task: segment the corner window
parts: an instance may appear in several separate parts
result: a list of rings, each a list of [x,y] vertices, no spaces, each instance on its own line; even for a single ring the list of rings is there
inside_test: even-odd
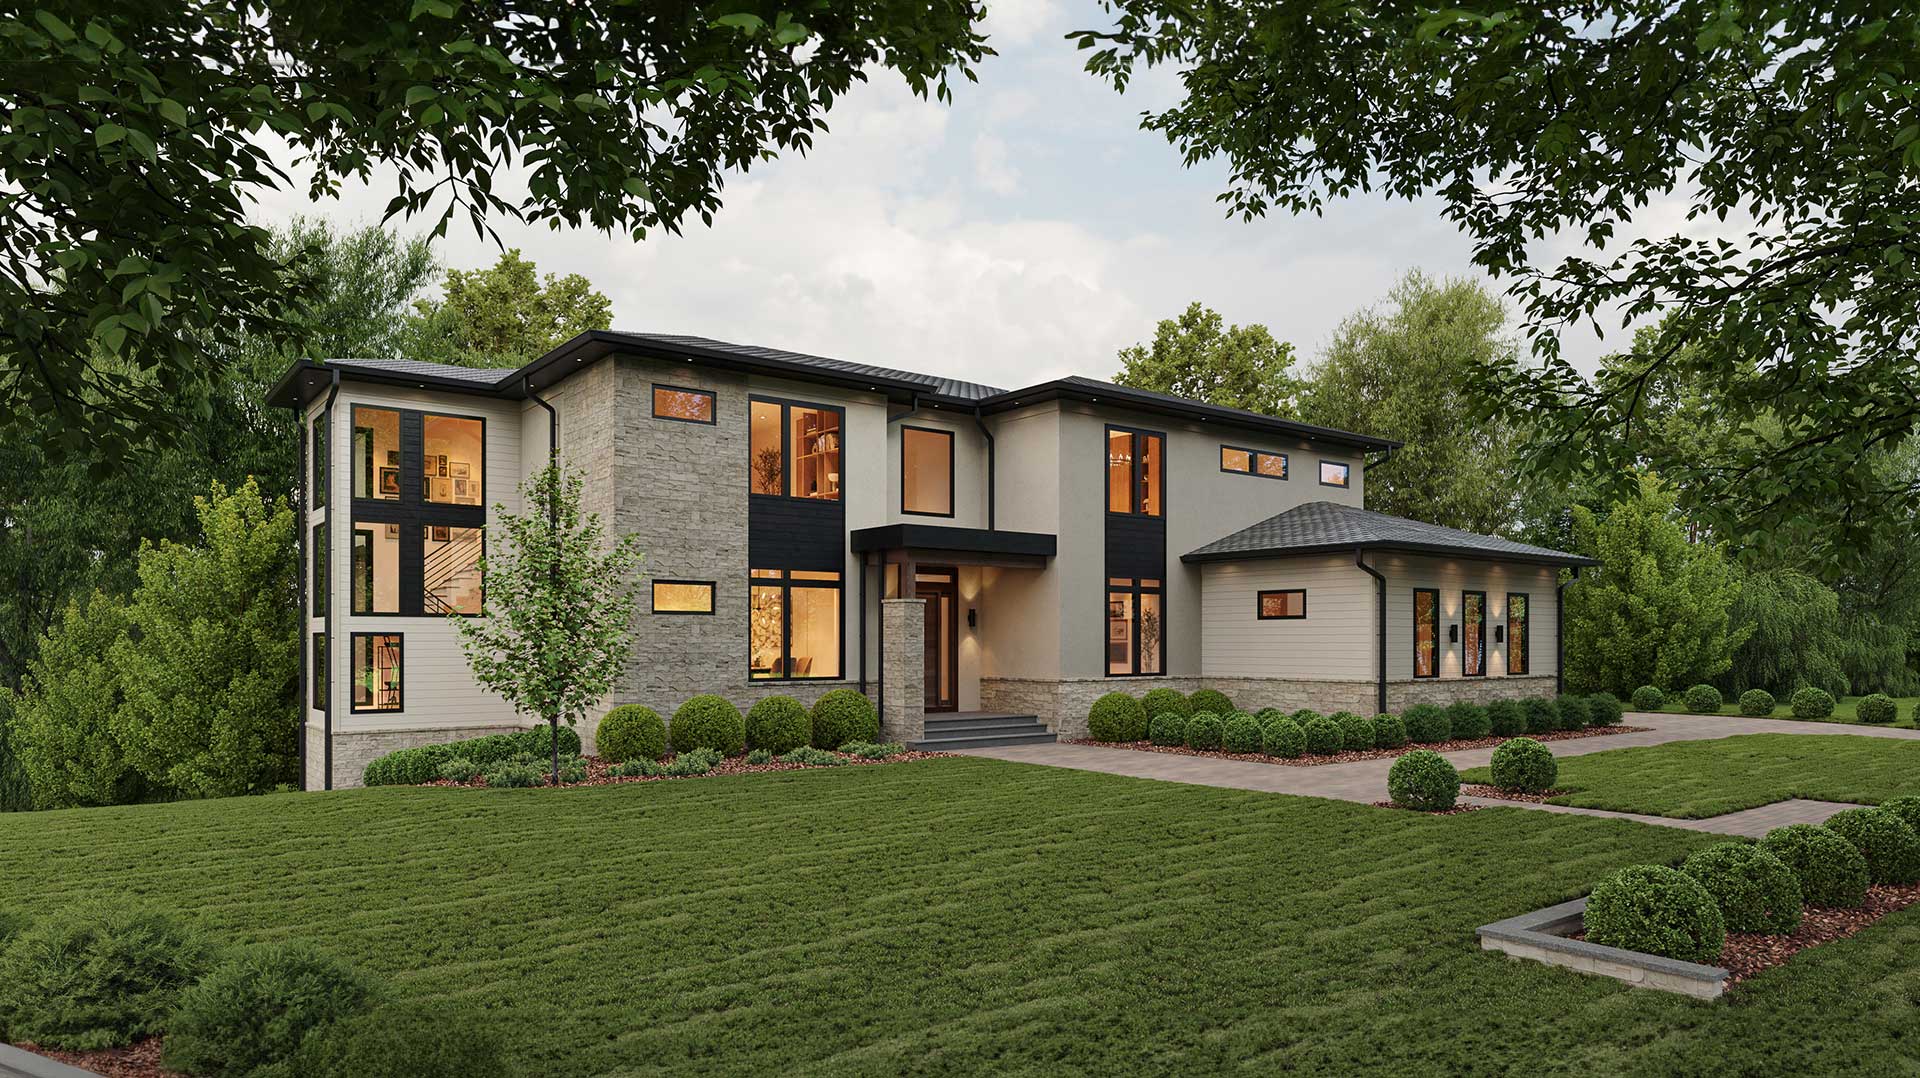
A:
[[[1163,436],[1155,433],[1108,427],[1106,458],[1109,512],[1114,513],[1160,516],[1162,512],[1163,464]]]
[[[652,418],[711,425],[716,424],[715,403],[715,394],[709,391],[680,388],[655,384],[653,388]]]
[[[476,506],[482,505],[482,485],[484,477],[484,421],[480,419],[451,417],[430,414],[422,417],[423,456],[422,461],[422,500],[431,503]]]
[[[351,638],[352,664],[352,697],[350,710],[354,712],[397,712],[403,710],[403,635],[398,633],[352,633]]]
[[[1345,488],[1349,486],[1350,467],[1344,463],[1322,460],[1319,464],[1319,480],[1321,485]]]
[[[422,584],[423,611],[428,614],[477,615],[481,613],[484,593],[481,560],[484,547],[484,528],[425,525]]]
[[[401,500],[400,413],[394,410],[356,406],[352,409],[353,429],[353,497],[357,499]]]
[[[833,501],[841,499],[842,411],[837,408],[754,399],[749,406],[750,493]]]
[[[352,535],[351,578],[352,613],[357,614],[400,614],[399,585],[400,537],[402,525],[395,523],[375,524],[354,527]]]
[[[656,580],[651,583],[652,612],[656,614],[712,614],[714,610],[714,593],[715,583],[710,582]]]
[[[1485,676],[1486,670],[1486,593],[1481,591],[1468,591],[1462,593],[1462,609],[1463,677]]]
[[[1288,478],[1288,459],[1286,454],[1267,452],[1222,445],[1220,449],[1221,458],[1220,467],[1222,471],[1253,475],[1284,480]]]
[[[327,637],[325,633],[312,633],[311,638],[311,669],[310,673],[311,695],[311,705],[314,709],[324,711],[328,706],[330,673],[326,659],[326,645]]]
[[[1257,597],[1257,619],[1262,620],[1281,620],[1304,619],[1306,615],[1306,591],[1302,589],[1259,591]]]
[[[954,434],[950,431],[911,427],[901,427],[902,513],[953,517],[954,453]]]
[[[750,573],[749,645],[750,678],[754,680],[825,679],[840,677],[842,644],[841,617],[841,578],[839,573],[756,569]]]
[[[312,422],[310,445],[311,465],[311,488],[309,494],[310,508],[323,508],[327,505],[328,463],[328,427],[331,411],[323,411]]]
[[[328,588],[328,568],[329,546],[327,522],[323,521],[312,526],[309,552],[312,565],[312,616],[325,616],[327,612]]]
[[[1511,676],[1528,674],[1530,655],[1528,625],[1530,598],[1527,593],[1508,593],[1507,598],[1507,672]]]
[[[1436,589],[1413,589],[1413,661],[1415,678],[1434,678],[1438,672],[1438,643],[1439,593]]]
[[[1162,581],[1155,579],[1109,578],[1106,615],[1108,676],[1158,675],[1163,672],[1164,629]]]

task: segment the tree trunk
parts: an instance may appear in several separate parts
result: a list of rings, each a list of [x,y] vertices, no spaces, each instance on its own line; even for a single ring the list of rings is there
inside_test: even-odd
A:
[[[552,762],[551,785],[558,787],[560,782],[559,773],[559,760],[557,735],[558,725],[558,715],[549,716],[550,730],[550,744],[552,755]]]

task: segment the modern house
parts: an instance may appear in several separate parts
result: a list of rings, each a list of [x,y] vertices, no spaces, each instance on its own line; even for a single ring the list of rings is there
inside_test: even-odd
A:
[[[1090,702],[1111,689],[1222,687],[1244,706],[1387,712],[1414,703],[1551,694],[1559,674],[1559,570],[1589,563],[1574,555],[1368,512],[1361,508],[1367,468],[1397,448],[1388,440],[1072,377],[1012,390],[705,338],[592,331],[517,370],[474,369],[402,360],[300,361],[279,381],[270,398],[305,417],[304,600],[309,617],[305,772],[308,789],[355,785],[367,760],[394,748],[517,727],[528,722],[471,680],[450,618],[478,615],[485,587],[476,561],[499,510],[519,511],[519,484],[555,455],[585,473],[585,504],[615,532],[638,534],[648,557],[632,659],[610,705],[638,701],[666,714],[694,693],[719,693],[744,708],[770,693],[811,700],[832,687],[855,687],[877,698],[886,738],[949,744],[984,738],[1083,736]]]

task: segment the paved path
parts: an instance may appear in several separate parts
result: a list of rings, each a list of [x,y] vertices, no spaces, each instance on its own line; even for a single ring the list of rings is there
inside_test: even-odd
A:
[[[1392,759],[1312,766],[1293,766],[1085,745],[1043,744],[961,750],[964,754],[1162,780],[1372,803],[1388,799],[1386,780]],[[1650,728],[1640,732],[1549,742],[1556,757],[1680,741],[1714,739],[1752,733],[1835,734],[1920,740],[1920,730],[1737,717],[1628,713],[1625,724]],[[1795,799],[1703,820],[1685,820],[1584,808],[1466,797],[1466,803],[1615,818],[1685,829],[1756,836],[1788,823],[1819,823],[1850,805]],[[1491,763],[1492,748],[1447,752],[1446,757],[1462,770]]]

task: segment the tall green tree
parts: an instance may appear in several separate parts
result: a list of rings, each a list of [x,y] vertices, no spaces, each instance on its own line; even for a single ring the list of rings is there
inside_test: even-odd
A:
[[[1673,490],[1649,474],[1641,474],[1636,494],[1611,505],[1603,516],[1583,505],[1572,508],[1576,551],[1600,560],[1601,566],[1587,570],[1565,590],[1565,650],[1568,687],[1574,691],[1609,691],[1624,697],[1641,684],[1651,684],[1670,690],[1712,680],[1729,669],[1734,653],[1751,629],[1732,625],[1729,612],[1738,592],[1738,578],[1720,543],[1692,543],[1678,515]]]
[[[1321,211],[1329,200],[1376,189],[1392,197],[1431,199],[1472,241],[1474,263],[1511,286],[1541,363],[1482,368],[1488,406],[1526,410],[1535,420],[1529,462],[1631,495],[1633,469],[1596,433],[1625,425],[1644,384],[1669,372],[1719,388],[1719,406],[1737,426],[1769,413],[1783,422],[1768,438],[1722,442],[1708,458],[1664,454],[1649,462],[1672,483],[1717,487],[1713,512],[1728,532],[1776,526],[1789,516],[1850,536],[1867,527],[1878,495],[1867,459],[1910,436],[1920,419],[1913,312],[1920,307],[1920,65],[1920,10],[1872,3],[1603,3],[1574,8],[1485,0],[1446,5],[1183,4],[1169,0],[1103,0],[1110,25],[1073,34],[1091,52],[1087,67],[1120,89],[1152,65],[1176,67],[1185,96],[1142,120],[1174,144],[1190,164],[1223,157],[1230,176],[1222,201],[1241,216]],[[1633,346],[1638,360],[1587,381],[1560,353],[1560,334],[1657,316],[1658,331]],[[1646,227],[1655,199],[1683,207],[1686,227]]]
[[[611,327],[611,301],[580,274],[538,276],[535,264],[521,257],[519,249],[510,249],[491,267],[468,271],[447,271],[443,298],[416,300],[416,314],[408,335],[408,357],[479,367],[512,367],[522,365],[584,331]]]
[[[829,107],[872,71],[895,71],[915,93],[948,97],[948,80],[987,55],[975,0],[859,0],[787,10],[745,0],[496,0],[422,0],[406,5],[308,0],[50,0],[0,11],[0,97],[9,108],[0,148],[0,440],[17,445],[41,414],[57,418],[56,455],[91,448],[123,468],[152,437],[174,437],[194,424],[172,401],[186,384],[220,381],[222,349],[208,342],[286,334],[301,297],[288,286],[265,229],[250,220],[252,197],[292,184],[268,153],[267,133],[301,156],[313,198],[335,193],[341,180],[390,167],[399,187],[388,216],[440,211],[436,232],[462,213],[481,231],[498,218],[644,234],[713,218],[723,178],[782,151],[809,149]],[[510,164],[525,169],[524,196],[510,199],[495,191],[495,171]]]
[[[1227,325],[1219,313],[1194,301],[1178,318],[1159,321],[1151,345],[1137,344],[1119,350],[1122,369],[1113,379],[1119,385],[1171,394],[1195,400],[1277,416],[1290,414],[1298,387],[1292,375],[1293,349],[1289,343],[1276,340],[1263,324]]]
[[[115,724],[124,701],[122,671],[110,652],[124,637],[129,624],[122,599],[95,591],[82,603],[78,598],[66,604],[41,643],[18,692],[0,688],[12,710],[9,737],[11,747],[27,776],[34,808],[52,808],[121,804],[142,799],[150,788],[139,771],[128,759]]]

